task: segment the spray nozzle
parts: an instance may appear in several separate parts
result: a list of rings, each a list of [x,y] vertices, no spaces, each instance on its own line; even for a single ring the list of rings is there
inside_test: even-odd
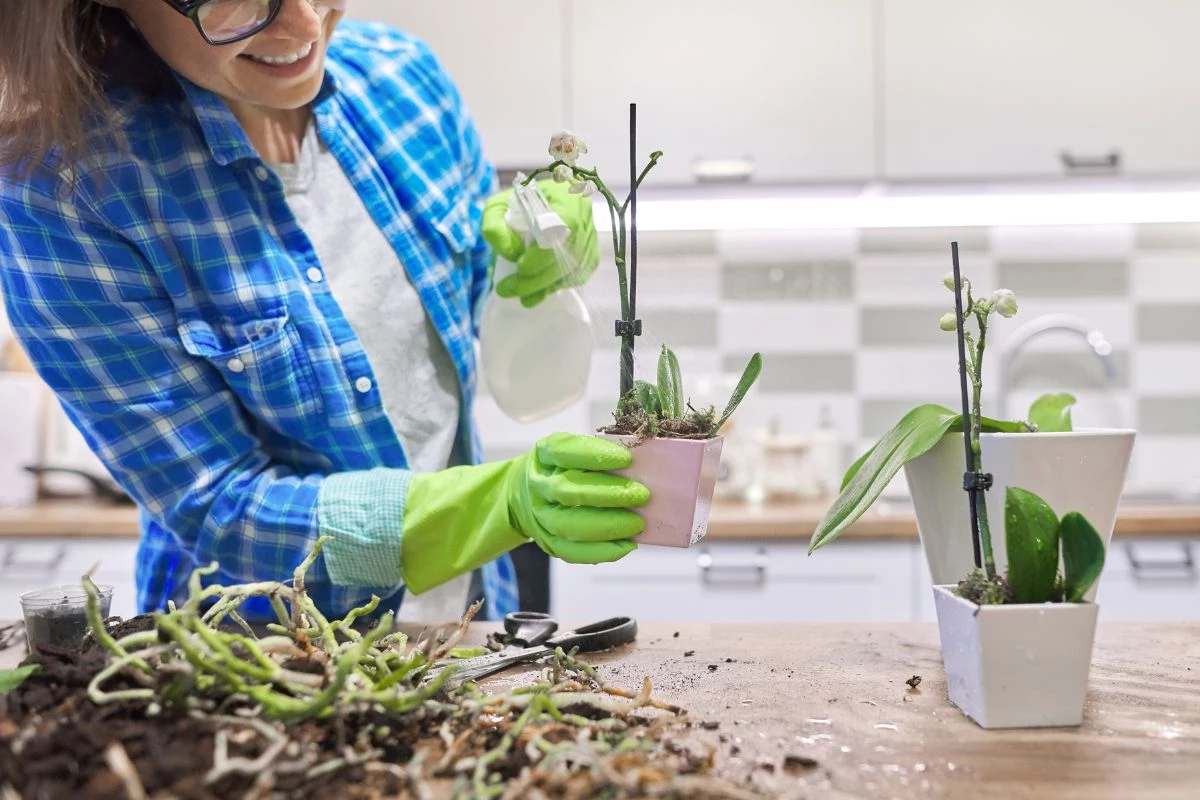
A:
[[[526,184],[527,177],[519,172],[513,184],[513,200],[510,204],[506,220],[511,227],[528,242],[532,240],[541,248],[553,250],[565,245],[570,233],[569,228],[560,216],[550,208],[548,201],[535,181]]]

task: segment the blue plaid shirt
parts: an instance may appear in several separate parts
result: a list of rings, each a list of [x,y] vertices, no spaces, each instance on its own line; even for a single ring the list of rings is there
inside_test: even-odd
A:
[[[11,324],[38,370],[109,470],[141,507],[142,535],[137,567],[138,604],[145,611],[184,597],[192,568],[217,560],[222,570],[211,581],[287,580],[320,534],[320,490],[327,474],[407,467],[406,455],[387,417],[363,348],[331,295],[311,243],[289,209],[282,184],[257,154],[221,98],[180,78],[181,99],[150,99],[127,89],[109,91],[125,135],[124,143],[98,126],[87,148],[95,165],[77,169],[74,193],[52,157],[28,181],[0,183],[0,275]],[[405,268],[457,368],[462,394],[459,450],[477,463],[482,453],[470,414],[476,383],[474,344],[478,311],[489,286],[490,255],[479,233],[483,201],[494,189],[495,173],[482,155],[478,135],[449,79],[424,45],[380,24],[345,22],[329,48],[325,80],[314,106],[316,125]],[[403,586],[355,587],[334,584],[322,557],[308,574],[307,585],[322,610],[339,615],[379,593],[385,608],[399,606]],[[494,615],[516,608],[514,570],[506,557],[483,568],[484,586]]]

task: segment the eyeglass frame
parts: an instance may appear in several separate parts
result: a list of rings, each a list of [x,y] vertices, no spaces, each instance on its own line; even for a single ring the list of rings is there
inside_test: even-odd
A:
[[[192,20],[205,42],[212,46],[221,46],[242,41],[259,33],[275,21],[282,7],[283,0],[269,0],[268,15],[261,25],[248,32],[239,35],[233,38],[217,42],[212,40],[205,31],[198,15],[199,10],[203,5],[214,0],[162,0],[175,11]]]

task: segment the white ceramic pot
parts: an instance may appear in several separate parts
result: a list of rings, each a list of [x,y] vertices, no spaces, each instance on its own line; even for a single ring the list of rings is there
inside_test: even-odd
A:
[[[616,473],[641,482],[650,490],[650,503],[636,512],[645,520],[645,530],[637,539],[638,543],[685,548],[694,545],[706,534],[720,460],[723,441],[722,437],[700,440],[652,438],[634,446],[634,437],[605,435],[603,437],[632,447],[633,463],[631,467]]]
[[[978,606],[957,596],[949,585],[933,587],[950,701],[983,728],[1020,728],[1076,726],[1082,722],[1098,607],[1093,603]]]
[[[993,474],[994,486],[985,495],[997,570],[1005,570],[1004,501],[1007,487],[1016,486],[1031,491],[1046,501],[1059,517],[1073,510],[1083,514],[1109,546],[1135,436],[1134,430],[1100,429],[1058,433],[981,433],[981,452],[984,471]],[[956,584],[975,567],[967,492],[962,489],[965,458],[961,433],[949,433],[933,449],[905,466],[905,474],[914,505],[920,536],[934,584]],[[1097,588],[1094,584],[1085,599],[1094,600]]]

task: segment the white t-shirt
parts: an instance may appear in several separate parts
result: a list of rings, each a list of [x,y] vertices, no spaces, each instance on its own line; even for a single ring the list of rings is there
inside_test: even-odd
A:
[[[460,385],[454,363],[424,307],[403,266],[336,159],[319,138],[315,125],[309,124],[297,163],[272,165],[284,185],[288,204],[315,248],[331,292],[362,345],[375,376],[385,412],[406,452],[411,470],[418,472],[439,471],[457,462],[455,449],[460,413]],[[457,619],[464,611],[470,582],[469,574],[420,595],[406,595],[399,614],[400,619],[430,621]]]

